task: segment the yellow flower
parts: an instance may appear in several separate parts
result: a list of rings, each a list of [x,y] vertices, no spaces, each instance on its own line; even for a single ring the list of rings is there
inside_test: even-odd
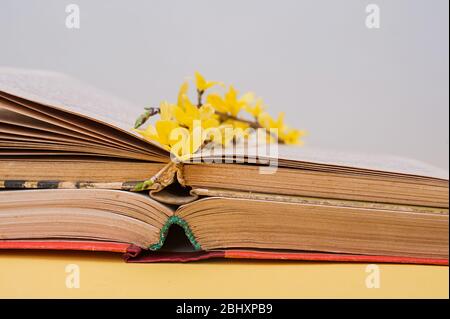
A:
[[[298,145],[303,145],[303,141],[301,141],[301,138],[306,135],[306,132],[301,130],[295,129],[285,128],[285,130],[280,133],[279,137],[283,142],[287,144]]]
[[[160,104],[160,118],[165,121],[167,120],[171,120],[174,118],[174,114],[176,106],[177,105],[170,104],[166,101],[165,101]]]
[[[207,138],[212,142],[219,145],[228,146],[230,143],[236,136],[235,130],[232,124],[223,124],[217,127],[212,127],[207,130]]]
[[[193,154],[198,151],[205,140],[206,136],[201,130],[195,128],[192,130],[179,126],[175,121],[158,120],[154,126],[150,125],[144,130],[135,130],[146,139],[157,142],[174,155],[180,160],[186,160]]]
[[[240,100],[242,103],[251,104],[255,99],[255,94],[252,92],[246,92],[240,99]]]
[[[219,82],[215,82],[207,81],[205,79],[199,72],[195,72],[195,76],[197,89],[199,92],[203,92],[212,87],[219,84]]]
[[[284,113],[280,113],[277,119],[272,118],[266,111],[262,99],[256,99],[254,93],[249,92],[241,96],[233,86],[229,86],[225,94],[212,93],[206,96],[206,103],[202,102],[203,93],[210,88],[223,83],[207,81],[199,72],[195,72],[195,78],[198,96],[198,105],[193,105],[188,96],[189,86],[187,82],[183,82],[179,90],[176,104],[172,104],[166,101],[162,102],[159,108],[151,108],[155,110],[151,115],[149,107],[146,114],[140,116],[137,121],[138,127],[144,124],[150,116],[159,113],[159,118],[154,125],[150,125],[145,129],[136,129],[144,138],[159,143],[179,159],[187,159],[197,152],[207,142],[226,146],[234,141],[248,138],[250,134],[249,128],[261,127],[271,131],[261,137],[269,141],[290,144],[300,144],[305,132],[288,127],[284,122]],[[251,122],[238,116],[243,109],[254,118]],[[269,130],[277,128],[276,132]]]
[[[171,146],[170,150],[172,154],[176,156],[180,160],[187,160],[195,153],[199,150],[205,140],[205,136],[199,128],[195,128],[192,130],[188,130],[187,128],[179,127],[172,131],[171,138],[175,143]]]
[[[259,124],[264,128],[268,130],[272,128],[278,129],[279,131],[283,130],[284,126],[284,116],[285,116],[283,112],[280,112],[277,120],[273,119],[267,112],[263,112],[259,114],[258,119],[257,119]]]
[[[277,137],[285,143],[288,144],[296,144],[298,145],[303,143],[300,138],[306,135],[305,131],[290,128],[284,124],[284,113],[279,113],[278,119],[274,120],[267,112],[264,112],[259,115],[258,120],[259,124],[264,128],[268,130],[272,128],[277,130]]]
[[[194,124],[194,120],[201,121],[202,128],[207,128],[217,126],[220,124],[216,117],[214,109],[211,105],[207,104],[203,105],[199,108],[191,103],[187,97],[185,96],[182,104],[183,108],[177,106],[174,110],[174,118],[183,126],[192,129]]]
[[[183,107],[184,99],[187,98],[187,94],[189,87],[188,82],[186,81],[184,82],[183,82],[179,90],[177,102],[177,104],[179,107]]]
[[[230,86],[229,90],[225,95],[225,103],[228,109],[228,112],[233,116],[237,116],[239,112],[242,108],[244,105],[244,101],[238,100],[238,94],[237,90],[235,90],[233,86]]]
[[[248,104],[244,106],[244,109],[249,113],[255,118],[259,118],[258,117],[265,109],[262,99],[258,99],[254,105],[252,106]]]
[[[146,139],[150,140],[155,141],[162,145],[165,149],[170,150],[170,148],[174,142],[170,139],[170,135],[173,129],[174,129],[180,126],[175,120],[175,111],[178,106],[168,103],[167,101],[163,101],[160,105],[160,120],[156,121],[155,125],[148,125],[147,129],[141,130],[134,130],[140,134]]]
[[[219,94],[215,93],[212,93],[207,96],[207,103],[211,105],[219,112],[223,113],[227,113],[228,111],[227,107],[224,100]]]
[[[248,102],[251,97],[250,93],[245,94],[240,98],[238,98],[238,91],[234,89],[234,87],[230,86],[228,91],[223,99],[219,94],[215,93],[209,94],[207,97],[207,102],[213,106],[216,110],[222,113],[229,113],[233,116],[236,117],[240,111]]]
[[[175,121],[169,120],[159,120],[154,124],[156,126],[150,125],[144,130],[138,130],[140,129],[134,130],[138,133],[141,134],[144,138],[148,140],[155,141],[162,145],[165,149],[170,150],[170,148],[176,141],[171,140],[170,135],[173,130],[179,126]]]

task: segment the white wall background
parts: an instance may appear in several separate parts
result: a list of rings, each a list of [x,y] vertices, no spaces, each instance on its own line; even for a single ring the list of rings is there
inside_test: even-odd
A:
[[[65,72],[141,105],[153,105],[164,99],[175,99],[179,83],[197,69],[209,78],[235,84],[241,91],[252,90],[263,96],[273,112],[286,111],[288,123],[311,132],[306,144],[316,147],[392,154],[416,158],[448,169],[449,157],[449,41],[448,0],[370,0],[277,0],[149,0],[145,1],[77,0],[32,1],[0,0],[0,65],[47,69]],[[365,25],[365,8],[368,3],[377,3],[381,9],[381,29],[368,29]],[[71,3],[79,4],[81,13],[80,29],[66,29],[65,24],[65,6]]]

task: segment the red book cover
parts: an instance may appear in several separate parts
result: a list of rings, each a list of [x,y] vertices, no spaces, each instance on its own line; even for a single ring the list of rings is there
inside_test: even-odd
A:
[[[371,263],[389,263],[408,264],[439,265],[448,266],[448,259],[426,258],[390,256],[359,255],[334,253],[267,251],[259,250],[235,249],[204,251],[184,252],[151,251],[142,249],[136,246],[124,243],[93,241],[40,241],[36,240],[30,241],[22,240],[24,241],[0,241],[0,249],[9,249],[13,250],[17,249],[56,250],[70,250],[100,252],[108,252],[121,253],[125,261],[131,263],[181,262],[193,262],[202,260],[226,258],[227,259],[239,259],[262,260],[330,262]]]

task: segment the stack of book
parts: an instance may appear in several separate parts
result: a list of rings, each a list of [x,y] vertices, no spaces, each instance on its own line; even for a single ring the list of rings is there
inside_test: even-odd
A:
[[[234,154],[226,151],[220,155],[221,161],[196,161],[173,165],[168,152],[161,147],[138,136],[131,128],[141,109],[63,75],[50,72],[1,68],[0,73],[0,192],[0,249],[72,249],[122,252],[129,261],[186,261],[220,257],[270,259],[391,262],[401,263],[448,264],[448,173],[418,161],[392,157],[324,151],[278,145],[275,170],[267,174],[262,169],[272,160],[269,155],[263,160],[250,158],[247,153],[244,163],[232,161]],[[163,245],[174,224],[183,229],[191,248]],[[138,185],[155,176],[159,177],[149,191],[136,191]]]

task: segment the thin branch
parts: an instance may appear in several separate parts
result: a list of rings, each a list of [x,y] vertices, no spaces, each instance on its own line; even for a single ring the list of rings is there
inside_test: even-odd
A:
[[[160,108],[156,107],[145,107],[145,112],[140,115],[137,119],[135,123],[134,128],[136,129],[140,127],[145,124],[148,119],[153,116],[159,113],[160,113]]]
[[[198,90],[197,88],[198,98],[197,103],[197,107],[199,108],[203,105],[202,100],[203,94],[206,92],[203,90]]]
[[[229,119],[236,121],[240,121],[239,122],[248,124],[251,128],[256,129],[263,128],[265,128],[261,126],[257,120],[253,121],[245,119],[240,118],[227,113],[220,112],[216,111],[216,112],[220,117],[222,121]],[[266,133],[274,138],[276,138],[279,144],[285,144],[285,142],[276,135],[271,133],[270,130],[265,129]]]

